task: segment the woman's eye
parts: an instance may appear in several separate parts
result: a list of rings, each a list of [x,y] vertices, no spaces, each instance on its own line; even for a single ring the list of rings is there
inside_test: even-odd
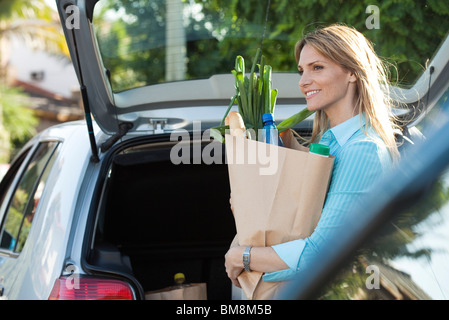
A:
[[[299,75],[302,76],[303,74],[303,70],[298,70]]]
[[[323,67],[319,65],[315,65],[314,68],[314,70],[318,71],[316,70],[322,70],[323,68]]]

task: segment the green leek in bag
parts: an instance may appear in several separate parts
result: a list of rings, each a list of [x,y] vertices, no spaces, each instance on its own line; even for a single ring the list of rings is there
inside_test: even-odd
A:
[[[240,55],[236,57],[234,70],[231,71],[235,79],[235,95],[231,98],[230,103],[222,119],[220,126],[211,128],[210,135],[215,139],[224,142],[224,136],[229,126],[224,125],[225,120],[234,104],[237,104],[239,112],[244,122],[247,132],[248,138],[258,141],[258,130],[263,128],[262,117],[263,113],[274,113],[279,90],[272,88],[272,66],[265,64],[265,57],[261,55],[261,64],[256,64],[262,51],[258,48],[255,56],[253,62],[249,76],[245,75],[245,63],[244,58]],[[281,122],[277,126],[279,133],[291,128],[314,113],[306,108]],[[260,74],[255,73],[256,65]]]

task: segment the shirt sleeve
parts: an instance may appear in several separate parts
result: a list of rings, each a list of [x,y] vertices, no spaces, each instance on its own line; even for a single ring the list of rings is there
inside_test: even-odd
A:
[[[383,169],[382,162],[378,152],[378,146],[373,140],[361,140],[347,145],[342,149],[338,159],[336,158],[332,175],[331,183],[322,212],[321,217],[316,228],[310,237],[284,243],[273,247],[280,257],[289,267],[288,269],[264,274],[263,281],[281,281],[290,280],[299,271],[305,268],[329,236],[330,233],[341,228],[346,215],[349,212],[358,204],[362,196],[367,193],[375,181],[382,175]]]

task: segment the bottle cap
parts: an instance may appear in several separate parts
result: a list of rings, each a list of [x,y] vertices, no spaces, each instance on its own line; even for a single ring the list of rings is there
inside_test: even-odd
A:
[[[270,121],[274,121],[274,118],[273,113],[266,113],[262,115],[262,120],[263,122]]]
[[[327,146],[322,144],[314,143],[312,143],[310,146],[309,152],[325,156],[329,156],[330,150],[331,149]]]
[[[174,282],[177,283],[183,283],[185,280],[185,275],[182,273],[176,273],[174,276]]]

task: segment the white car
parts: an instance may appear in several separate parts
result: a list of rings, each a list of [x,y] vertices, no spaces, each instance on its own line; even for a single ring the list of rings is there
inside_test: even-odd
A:
[[[218,50],[228,35],[217,31],[207,20],[208,14],[197,2],[165,1],[130,1],[127,8],[117,6],[111,1],[57,0],[61,21],[79,81],[86,113],[86,121],[70,122],[47,129],[31,139],[12,163],[0,186],[0,295],[2,299],[144,299],[145,292],[171,286],[174,273],[183,272],[189,282],[206,282],[208,299],[231,299],[231,285],[224,268],[224,256],[236,232],[233,218],[229,205],[229,184],[223,145],[209,137],[209,128],[219,125],[234,93],[233,60],[240,53],[237,47],[226,61],[217,59],[223,51]],[[397,113],[410,122],[404,128],[405,141],[421,135],[415,125],[424,123],[421,110],[435,106],[444,111],[447,97],[448,80],[449,40],[445,40],[429,65],[434,69],[427,68],[410,89],[394,88],[398,101],[407,105]],[[305,100],[298,88],[298,74],[274,68],[273,86],[280,89],[276,110],[276,121],[280,121],[305,108]],[[303,135],[310,132],[311,117],[294,128]],[[174,14],[180,19],[165,17],[164,8],[176,9],[176,5],[182,5]],[[441,125],[449,137],[448,120],[440,117]],[[214,67],[202,72],[207,58]],[[272,56],[267,56],[268,63],[276,59]],[[255,36],[243,34],[250,41]],[[164,29],[169,24],[175,29]],[[165,49],[170,44],[175,50]]]

